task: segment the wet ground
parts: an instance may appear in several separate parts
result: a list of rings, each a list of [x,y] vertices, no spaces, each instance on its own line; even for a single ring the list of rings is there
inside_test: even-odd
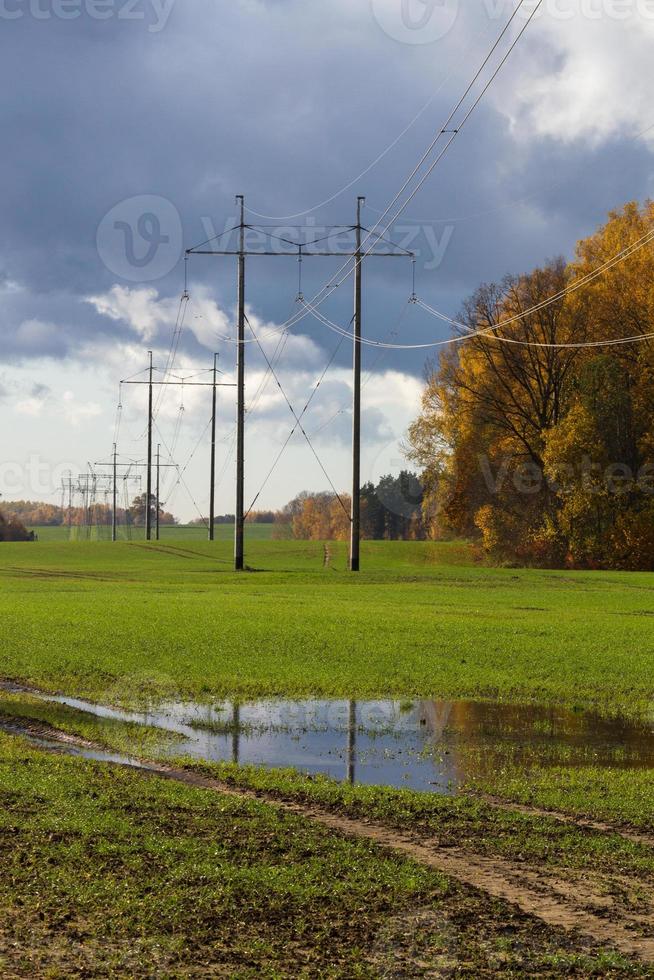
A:
[[[235,704],[227,701],[205,705],[183,702],[165,703],[144,711],[126,711],[63,696],[39,695],[44,701],[63,705],[99,719],[138,723],[162,730],[162,751],[205,760],[296,769],[304,773],[321,774],[350,783],[410,788],[452,795],[464,781],[489,771],[501,761],[553,763],[644,768],[654,768],[654,723],[605,718],[592,712],[550,707],[474,702],[415,701],[271,700]],[[75,754],[135,764],[135,760],[76,747]],[[4,689],[20,692],[21,688],[4,683]]]

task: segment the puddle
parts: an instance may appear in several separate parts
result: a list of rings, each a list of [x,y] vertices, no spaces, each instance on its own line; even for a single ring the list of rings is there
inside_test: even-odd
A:
[[[19,734],[38,747],[61,754],[79,757],[95,761],[114,763],[139,769],[148,770],[155,769],[139,759],[118,753],[87,747],[70,742],[57,741],[34,733],[27,728],[28,722],[26,718],[23,724],[15,721],[6,721],[0,718],[0,730],[10,734]]]
[[[117,764],[137,769],[157,771],[155,767],[151,767],[139,760],[126,755],[87,748],[71,744],[67,744],[27,735],[28,739],[39,747],[65,754],[90,760]]]
[[[452,794],[470,777],[491,773],[505,762],[654,768],[654,724],[606,718],[593,712],[571,711],[558,707],[424,700],[407,701],[269,700],[236,704],[228,701],[205,705],[190,703],[164,703],[143,711],[125,711],[62,696],[38,695],[45,701],[63,705],[102,719],[144,724],[179,737],[161,750],[171,755],[186,755],[200,760],[236,762],[243,765],[294,768],[303,773],[320,774],[355,784],[378,785]],[[137,760],[75,748],[76,755],[137,765]],[[21,691],[16,685],[0,684],[6,690]]]

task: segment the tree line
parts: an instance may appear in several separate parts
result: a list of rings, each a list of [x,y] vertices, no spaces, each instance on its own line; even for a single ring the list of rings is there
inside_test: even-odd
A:
[[[423,488],[415,472],[404,471],[395,477],[390,475],[382,477],[377,484],[370,482],[363,485],[361,491],[361,531],[364,538],[375,540],[421,540],[427,538],[427,528],[423,514]],[[245,517],[248,524],[273,524],[273,539],[320,540],[347,540],[350,534],[351,497],[345,493],[302,491],[281,509],[253,511]],[[235,516],[227,514],[215,518],[215,524],[234,524]],[[207,518],[197,518],[191,524],[206,524]]]
[[[112,521],[112,509],[108,504],[94,503],[89,506],[75,506],[70,508],[36,501],[3,501],[2,507],[4,512],[11,520],[19,522],[28,527],[41,527],[69,525],[77,527],[90,524],[99,526],[110,525]],[[117,507],[117,520],[120,525],[144,526],[146,514],[146,494],[134,498],[129,508]],[[162,525],[176,525],[178,520],[173,515],[160,508],[159,519]],[[156,499],[153,495],[151,502],[153,520],[156,515]]]
[[[651,243],[577,289],[581,279],[654,231],[654,203],[631,203],[610,215],[606,224],[578,245],[574,261],[553,260],[523,276],[507,276],[501,283],[481,285],[464,306],[456,336],[475,335],[446,349],[428,365],[422,408],[409,433],[410,459],[420,467],[424,489],[423,516],[431,537],[452,533],[477,539],[486,553],[495,559],[562,567],[654,569],[654,341],[646,335],[654,334],[654,253]],[[609,347],[577,346],[634,337],[648,339]],[[557,294],[553,304],[538,306]]]
[[[389,475],[382,477],[377,484],[369,482],[361,487],[361,533],[364,538],[372,540],[423,540],[427,535],[423,514],[423,490],[419,479],[414,473],[405,470],[396,477]],[[346,494],[337,495],[332,492],[311,493],[306,491],[299,494],[277,514],[275,520],[277,524],[286,528],[293,538],[305,540],[346,540],[350,534],[350,519],[351,497]]]
[[[253,524],[273,524],[279,516],[279,512],[274,510],[267,510],[263,511],[252,511],[245,517],[246,523]],[[234,514],[225,514],[214,517],[214,523],[216,526],[221,525],[233,525],[236,519]],[[194,519],[190,522],[190,526],[206,525],[209,518],[199,517]]]

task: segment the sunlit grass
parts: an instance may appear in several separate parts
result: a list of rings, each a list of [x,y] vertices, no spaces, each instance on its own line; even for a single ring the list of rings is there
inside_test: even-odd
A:
[[[571,573],[491,568],[476,565],[464,545],[370,542],[363,547],[363,571],[359,577],[347,573],[345,544],[331,544],[332,562],[325,569],[323,545],[309,542],[251,542],[246,558],[252,571],[238,576],[231,571],[231,543],[186,542],[173,544],[2,544],[0,552],[0,614],[2,625],[0,673],[46,687],[122,702],[174,695],[197,698],[287,695],[429,697],[459,697],[552,701],[638,715],[648,712],[654,687],[654,632],[651,619],[654,577],[646,573]]]
[[[43,753],[0,733],[0,900],[3,912],[0,934],[0,967],[4,976],[228,976],[378,978],[400,962],[417,975],[441,975],[444,961],[462,975],[478,977],[575,976],[647,976],[647,968],[562,930],[548,928],[534,918],[365,841],[347,838],[258,800],[236,798],[97,763]],[[652,852],[614,837],[592,837],[541,818],[513,817],[468,800],[455,801],[418,794],[339,787],[323,779],[311,783],[291,774],[211,767],[223,779],[397,826],[435,833],[444,842],[476,843],[477,849],[573,869],[628,872],[634,881],[630,903],[638,911],[638,881],[651,878]]]

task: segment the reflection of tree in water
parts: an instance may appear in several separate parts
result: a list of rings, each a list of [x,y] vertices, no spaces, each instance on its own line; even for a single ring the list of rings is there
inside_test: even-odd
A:
[[[326,711],[325,721],[316,729],[321,743],[307,746],[306,764],[311,772],[314,757],[331,760],[340,759],[342,768],[332,774],[350,784],[368,780],[373,771],[380,784],[398,785],[398,764],[425,788],[460,784],[473,777],[488,777],[507,764],[517,764],[526,771],[532,766],[564,764],[573,765],[650,766],[654,764],[654,731],[646,725],[602,717],[593,712],[574,711],[556,706],[545,706],[420,700],[399,709],[394,702],[345,701],[319,703]],[[222,732],[232,738],[222,750],[236,765],[242,761],[244,736],[253,750],[263,750],[257,764],[305,766],[302,754],[289,763],[289,742],[299,742],[298,732],[315,731],[302,715],[298,718],[290,701],[245,705],[245,716],[238,704],[231,704],[231,723]],[[248,719],[254,709],[260,721],[254,730]]]
[[[525,762],[584,764],[627,766],[650,766],[654,761],[654,731],[651,725],[601,715],[596,712],[567,709],[557,705],[526,705],[474,702],[420,702],[421,723],[454,753],[459,766],[463,765],[468,776],[491,771],[508,757]]]
[[[419,701],[419,711],[420,725],[424,727],[432,735],[435,742],[440,741],[443,737],[445,730],[448,726],[451,715],[456,706],[452,702],[429,701]]]
[[[455,747],[448,738],[448,732],[457,704],[450,702],[425,700],[418,703],[418,714],[420,727],[428,736],[430,751],[435,754],[442,753],[443,759],[448,756],[447,774],[450,781],[456,785],[460,783],[464,774],[462,764]]]

